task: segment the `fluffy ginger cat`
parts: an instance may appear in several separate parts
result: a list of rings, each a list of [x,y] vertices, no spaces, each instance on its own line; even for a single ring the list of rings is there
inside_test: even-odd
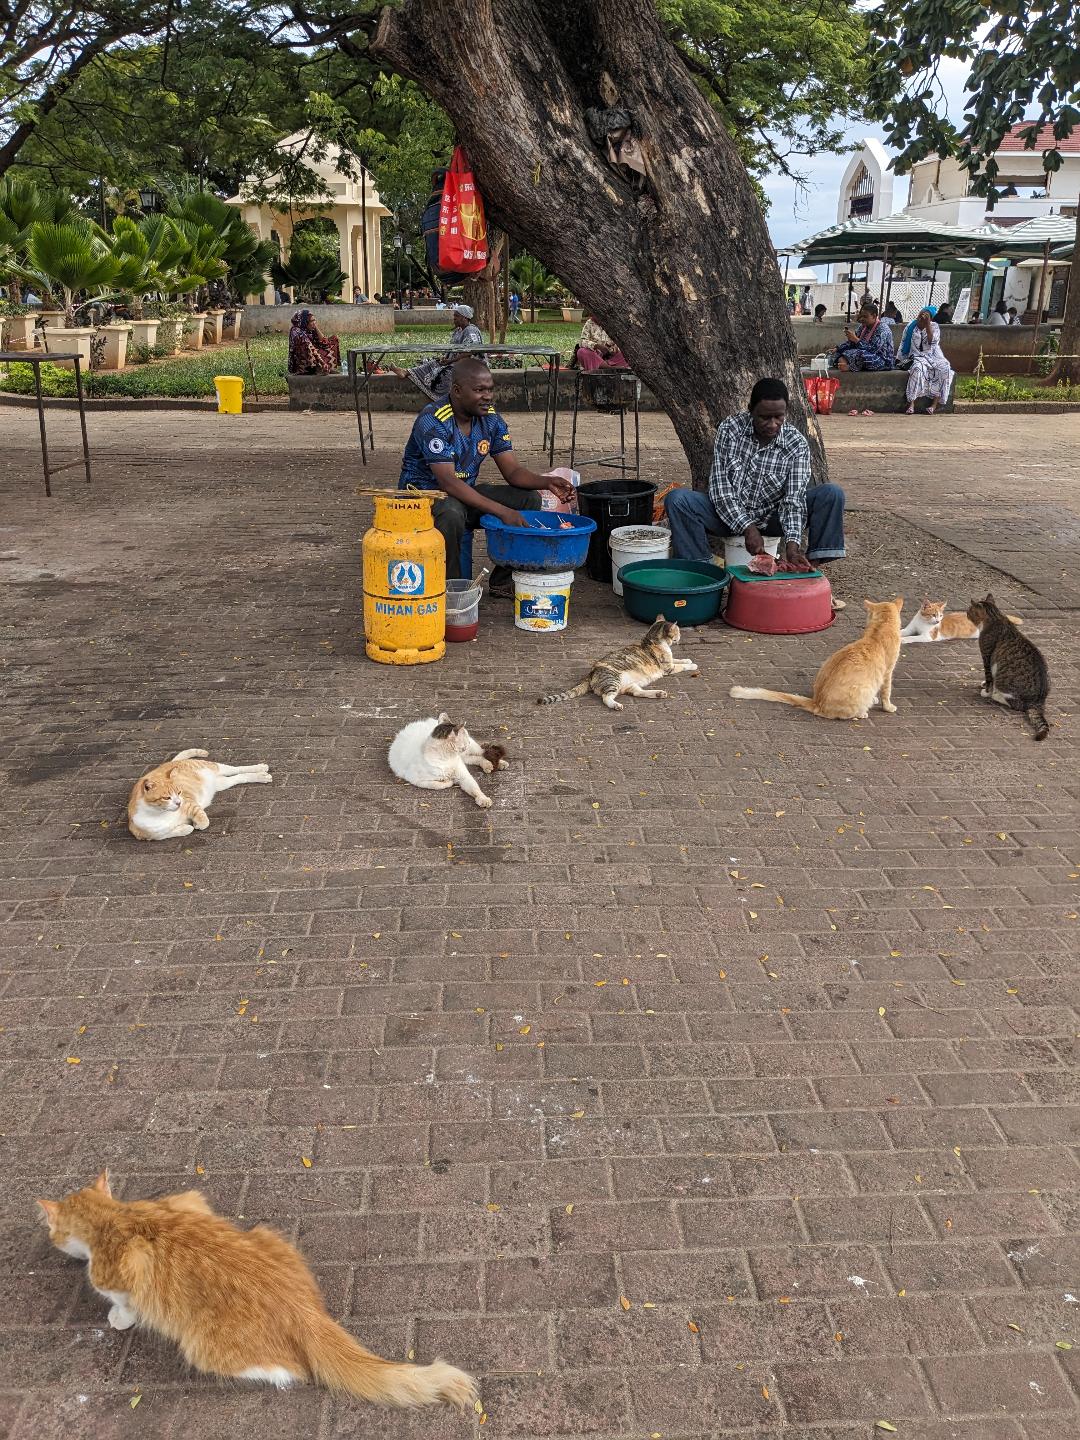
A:
[[[682,639],[678,623],[667,621],[661,613],[652,625],[641,642],[612,653],[594,664],[586,677],[571,689],[539,697],[537,703],[543,705],[553,704],[592,692],[610,709],[623,710],[617,698],[625,693],[640,698],[666,698],[668,692],[661,689],[644,688],[660,678],[680,672],[697,673],[698,667],[691,659],[673,658],[672,649]]]
[[[981,627],[973,623],[965,612],[946,613],[946,602],[924,599],[922,606],[901,630],[901,644],[930,643],[949,640],[978,638]],[[1018,617],[1007,616],[1011,622],[1018,625],[1022,623]]]
[[[195,829],[204,830],[210,825],[205,809],[218,792],[240,784],[273,782],[267,764],[232,766],[207,759],[207,750],[189,748],[138,779],[130,792],[127,810],[129,831],[137,840],[162,840],[186,836]]]
[[[439,1360],[427,1366],[390,1362],[371,1354],[329,1317],[316,1283],[300,1253],[276,1232],[260,1225],[246,1232],[212,1212],[201,1192],[191,1191],[154,1200],[123,1202],[112,1197],[107,1170],[93,1184],[58,1201],[39,1200],[53,1244],[66,1254],[88,1261],[89,1283],[110,1302],[109,1324],[120,1331],[137,1323],[177,1343],[186,1360],[199,1371],[231,1378],[265,1381],[284,1389],[295,1381],[309,1381],[377,1403],[410,1407],[447,1401],[460,1407],[473,1402],[477,1388],[471,1376]]]
[[[900,649],[900,617],[904,597],[897,597],[891,601],[881,602],[863,601],[869,617],[863,635],[830,656],[820,668],[815,679],[812,697],[806,697],[760,688],[732,687],[729,694],[735,699],[760,699],[788,704],[808,711],[822,718],[843,720],[868,718],[871,707],[878,700],[886,713],[895,713],[896,708],[891,702],[891,680]]]
[[[413,722],[407,725],[395,736],[388,753],[388,764],[397,777],[420,788],[447,789],[455,784],[472,797],[479,808],[490,808],[494,801],[483,793],[468,767],[475,764],[487,774],[509,767],[501,745],[478,745],[463,725],[455,725],[444,711],[437,717]]]

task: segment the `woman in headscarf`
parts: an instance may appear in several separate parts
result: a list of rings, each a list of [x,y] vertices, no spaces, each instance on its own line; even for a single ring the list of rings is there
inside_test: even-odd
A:
[[[937,406],[947,404],[955,374],[941,349],[939,328],[928,308],[918,312],[910,344],[912,363],[906,388],[907,404],[904,414],[913,415],[915,400],[929,396],[928,414],[936,414]]]
[[[894,369],[895,357],[891,323],[880,317],[876,303],[871,301],[863,304],[860,310],[858,330],[845,327],[845,342],[840,345],[830,358],[830,366],[843,371],[878,371]]]
[[[300,375],[327,373],[339,370],[341,365],[338,337],[323,337],[309,309],[302,309],[293,316],[289,334],[288,373]]]
[[[628,363],[619,348],[604,331],[594,317],[590,316],[584,323],[573,359],[572,364],[587,372],[596,370],[606,366],[610,368],[628,368]]]
[[[440,358],[426,360],[408,369],[388,365],[386,369],[400,378],[408,378],[432,401],[442,400],[449,394],[452,366],[466,351],[471,352],[485,343],[482,333],[473,322],[474,314],[473,308],[461,302],[453,304],[452,317],[453,327],[450,338],[451,349]]]
[[[908,324],[903,333],[902,340],[897,352],[897,362],[898,368],[907,368],[911,358],[912,338],[918,324],[921,314],[926,313],[933,319],[937,316],[938,306],[928,305],[918,312]]]

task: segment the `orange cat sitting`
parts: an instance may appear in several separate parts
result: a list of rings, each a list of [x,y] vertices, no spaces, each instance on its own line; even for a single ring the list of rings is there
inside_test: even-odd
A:
[[[155,1200],[124,1202],[112,1198],[107,1170],[91,1185],[59,1201],[39,1200],[53,1244],[65,1253],[87,1261],[90,1284],[111,1303],[109,1324],[120,1331],[138,1323],[176,1342],[187,1361],[199,1371],[227,1377],[265,1381],[284,1389],[295,1381],[310,1381],[384,1405],[414,1406],[445,1402],[461,1406],[474,1402],[476,1387],[472,1377],[440,1360],[425,1366],[390,1362],[369,1353],[328,1315],[313,1276],[299,1252],[281,1236],[262,1225],[245,1232],[212,1212],[201,1192],[189,1191]]]
[[[816,675],[812,697],[807,697],[760,688],[732,687],[730,694],[735,699],[762,699],[791,705],[827,719],[867,719],[871,708],[877,701],[886,713],[895,713],[896,708],[891,702],[891,683],[900,648],[900,618],[904,597],[896,597],[893,601],[879,602],[864,600],[864,607],[869,613],[865,630],[859,638],[837,651],[824,662]]]
[[[186,836],[195,829],[206,830],[210,824],[205,808],[220,791],[239,784],[273,783],[266,763],[234,766],[209,760],[204,749],[188,749],[138,779],[130,792],[127,811],[129,832],[138,840],[161,840]]]
[[[965,612],[946,613],[946,602],[924,599],[922,606],[901,631],[901,644],[942,642],[949,640],[978,638],[982,627],[971,621]],[[1022,623],[1018,617],[1006,616],[1011,622],[1018,625]]]

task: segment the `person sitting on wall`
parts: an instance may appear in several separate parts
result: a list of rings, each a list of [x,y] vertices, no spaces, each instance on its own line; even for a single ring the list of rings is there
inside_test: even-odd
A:
[[[1003,300],[999,300],[994,307],[988,319],[987,323],[992,326],[1007,326],[1010,322],[1008,308]]]
[[[454,302],[452,316],[451,349],[442,356],[424,361],[408,369],[392,366],[386,366],[396,377],[409,379],[432,401],[444,400],[450,389],[452,367],[461,356],[459,352],[467,348],[482,346],[485,342],[482,333],[473,322],[474,310],[462,302]]]
[[[953,324],[953,307],[949,302],[945,302],[938,307],[936,314],[936,321],[939,326]]]
[[[825,320],[825,316],[827,312],[827,308],[823,303],[819,303],[814,307],[813,318],[814,323],[823,324]]]
[[[842,371],[880,371],[893,369],[895,365],[895,353],[891,324],[880,316],[875,302],[863,303],[858,316],[859,324],[857,331],[848,326],[844,329],[846,338],[830,358],[830,365]]]
[[[759,379],[751,392],[748,410],[722,421],[715,432],[712,466],[707,494],[681,487],[668,492],[663,502],[672,534],[672,551],[674,558],[713,561],[709,536],[741,537],[752,557],[765,551],[764,536],[781,536],[785,542],[780,559],[784,568],[804,573],[820,563],[843,558],[846,554],[843,529],[844,491],[833,483],[811,486],[810,448],[806,437],[788,419],[789,391],[779,378]],[[809,533],[805,552],[801,544],[804,529]],[[833,608],[843,608],[844,602],[836,601]]]
[[[484,359],[465,357],[452,365],[448,401],[428,404],[415,419],[404,453],[398,488],[444,492],[433,508],[433,519],[446,544],[446,578],[461,578],[460,547],[465,530],[475,530],[486,513],[512,526],[528,526],[523,512],[541,509],[540,490],[552,490],[565,502],[575,493],[569,481],[553,475],[542,476],[524,468],[515,459],[508,424],[494,409],[494,379]],[[509,567],[495,566],[489,584],[490,593],[497,596],[513,595]],[[482,463],[490,455],[506,484],[478,485],[476,480]]]
[[[289,335],[288,358],[288,373],[299,375],[330,373],[341,369],[339,342],[337,336],[323,337],[309,309],[300,309],[292,318]]]
[[[584,324],[570,365],[587,372],[603,368],[628,368],[628,363],[618,346],[612,341],[593,316],[589,316]]]

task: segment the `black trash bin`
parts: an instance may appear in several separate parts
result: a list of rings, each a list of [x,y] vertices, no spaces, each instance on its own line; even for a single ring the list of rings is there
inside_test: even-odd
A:
[[[656,485],[642,481],[604,480],[580,486],[577,492],[580,513],[596,521],[597,528],[590,538],[586,567],[589,578],[604,583],[611,583],[612,573],[609,540],[612,530],[621,526],[652,523]]]

